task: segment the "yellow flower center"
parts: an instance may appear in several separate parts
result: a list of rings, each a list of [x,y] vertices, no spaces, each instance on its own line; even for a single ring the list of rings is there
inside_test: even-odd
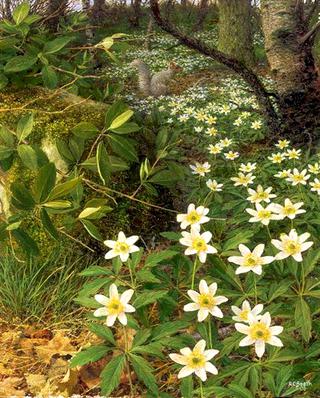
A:
[[[205,294],[200,294],[200,295],[198,299],[198,305],[199,303],[200,307],[207,308],[207,309],[212,308],[215,304],[215,300],[213,296],[207,293]]]
[[[195,238],[192,243],[192,248],[198,252],[205,251],[207,250],[207,245],[204,239],[200,237],[196,238]]]
[[[292,255],[299,253],[301,250],[301,244],[297,242],[292,240],[289,240],[284,243],[284,251],[289,254]]]
[[[283,210],[285,215],[292,215],[296,214],[296,210],[294,206],[290,205],[286,205],[288,206],[285,206]]]
[[[320,189],[320,183],[314,183],[313,188],[318,189]]]
[[[259,192],[257,193],[257,197],[260,199],[266,199],[270,196],[269,195],[267,192],[263,191],[261,192]]]
[[[196,171],[200,174],[201,173],[205,173],[206,171],[206,169],[204,167],[200,166],[199,165],[196,169]]]
[[[201,217],[195,210],[188,213],[188,214],[186,218],[187,221],[191,224],[193,224],[199,222],[201,218]]]
[[[205,363],[206,363],[206,359],[204,355],[202,353],[195,350],[190,355],[188,359],[188,363],[187,366],[193,369],[201,368],[204,367]]]
[[[129,250],[129,245],[127,243],[123,242],[116,242],[114,250],[119,253],[127,253]]]
[[[271,212],[270,210],[262,209],[264,210],[259,210],[257,214],[258,216],[258,218],[263,219],[268,219],[270,218],[272,213]]]
[[[299,182],[304,181],[304,176],[299,174],[300,175],[293,175],[293,177],[292,177],[295,182]]]
[[[107,309],[108,309],[110,315],[118,315],[123,312],[124,308],[124,306],[120,301],[118,298],[112,298],[107,305]]]
[[[253,254],[251,253],[250,253],[244,256],[244,266],[253,267],[261,264],[261,259]]]
[[[242,320],[247,321],[248,319],[249,310],[243,310],[239,315],[239,316]]]
[[[262,340],[267,341],[270,339],[271,335],[270,329],[264,324],[259,322],[252,325],[251,326],[249,332],[250,337],[255,340]]]

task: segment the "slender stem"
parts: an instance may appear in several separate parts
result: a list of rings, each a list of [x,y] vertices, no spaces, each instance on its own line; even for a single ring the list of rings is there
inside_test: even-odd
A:
[[[257,287],[256,280],[256,276],[255,273],[253,276],[254,280],[254,285],[255,301],[255,305],[257,305],[258,301]]]
[[[268,235],[270,239],[271,242],[272,238],[269,227],[270,226],[266,225],[266,230],[267,228]]]
[[[192,278],[191,287],[192,291],[194,289],[195,277],[197,266],[197,256],[196,256],[194,261],[192,273]]]
[[[212,349],[212,339],[211,324],[211,319],[209,314],[208,319],[208,329],[209,345],[209,349]]]
[[[200,398],[204,398],[203,389],[203,384],[201,380],[199,381],[200,389]]]
[[[130,366],[128,358],[128,342],[127,329],[125,326],[123,327],[124,335],[125,348],[126,362],[126,367],[128,378],[129,383],[130,387],[130,396],[133,397],[134,397],[134,392],[133,385],[132,381],[131,374]]]

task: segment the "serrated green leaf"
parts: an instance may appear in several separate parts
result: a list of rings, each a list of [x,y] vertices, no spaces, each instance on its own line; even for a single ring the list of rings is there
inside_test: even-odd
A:
[[[107,355],[111,348],[104,345],[100,345],[98,346],[93,346],[85,349],[76,354],[70,361],[70,367],[72,368],[78,366],[82,366],[88,363],[95,362]]]
[[[116,341],[115,340],[112,332],[110,328],[105,325],[103,325],[96,323],[91,323],[88,327],[90,331],[94,333],[99,337],[107,341],[113,345],[116,345]]]
[[[102,395],[109,396],[118,386],[120,382],[120,378],[124,368],[125,364],[125,355],[120,355],[113,358],[106,366],[103,370],[100,375],[101,379],[101,384],[100,384]]]
[[[157,394],[158,394],[158,389],[155,377],[153,374],[154,369],[152,368],[146,360],[141,357],[134,354],[130,353],[130,363],[131,363],[136,374],[138,378],[152,393]]]

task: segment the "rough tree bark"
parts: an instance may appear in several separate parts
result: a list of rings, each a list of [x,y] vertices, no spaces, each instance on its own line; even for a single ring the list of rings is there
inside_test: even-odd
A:
[[[276,84],[277,89],[275,93],[269,93],[255,72],[250,68],[233,56],[224,53],[208,46],[202,42],[186,35],[161,16],[158,0],[150,0],[151,7],[155,20],[161,28],[175,37],[183,44],[221,63],[236,73],[249,85],[256,97],[261,109],[265,114],[271,137],[288,136],[293,143],[305,144],[320,140],[320,83],[318,73],[312,53],[313,42],[317,33],[320,29],[320,22],[309,28],[312,14],[316,7],[307,12],[303,0],[262,0],[263,18],[263,28],[266,38],[266,45],[267,55]],[[320,0],[314,0],[319,4]]]
[[[193,31],[201,31],[203,28],[204,23],[206,19],[207,13],[208,12],[209,0],[200,0],[199,7],[199,12],[197,20],[194,26]]]
[[[312,33],[309,29],[308,18],[302,1],[292,0],[262,0],[261,4],[263,28],[265,39],[265,48],[272,75],[275,81],[279,97],[280,112],[282,116],[284,133],[289,136],[300,137],[300,141],[310,140],[319,134],[320,122],[320,82],[318,72],[312,51],[316,30]]]
[[[94,22],[98,24],[104,21],[106,14],[106,4],[105,0],[94,0],[94,3],[91,10],[92,14],[92,18]]]
[[[252,11],[251,0],[219,0],[219,36],[218,49],[224,53],[232,55],[248,65],[253,66],[255,61],[254,57],[253,44],[252,19]]]

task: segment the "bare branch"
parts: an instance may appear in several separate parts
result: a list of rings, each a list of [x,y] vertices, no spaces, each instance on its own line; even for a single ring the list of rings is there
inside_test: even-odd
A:
[[[156,22],[162,29],[179,40],[179,42],[190,48],[195,50],[204,55],[224,65],[240,76],[252,89],[259,103],[267,117],[269,126],[273,129],[277,128],[278,122],[277,115],[269,95],[263,84],[255,72],[248,67],[243,63],[237,59],[205,44],[201,41],[186,35],[168,21],[167,17],[165,21],[161,15],[158,0],[150,0],[150,4],[153,15]]]
[[[318,21],[310,30],[310,31],[305,34],[300,40],[300,44],[304,44],[308,41],[313,40],[315,36],[320,29],[320,21]]]

